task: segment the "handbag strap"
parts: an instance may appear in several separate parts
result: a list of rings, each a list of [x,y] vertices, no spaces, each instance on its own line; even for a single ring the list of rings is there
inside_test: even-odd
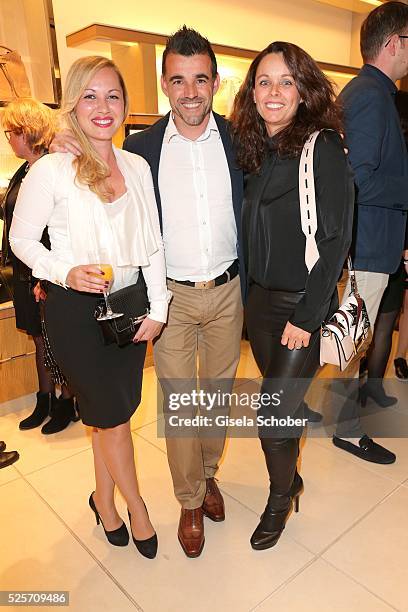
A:
[[[359,296],[358,290],[357,288],[357,284],[354,267],[353,268],[352,260],[350,254],[349,254],[347,259],[347,263],[350,281],[351,287],[351,294],[358,296]]]
[[[299,198],[302,230],[306,238],[305,255],[305,262],[309,273],[319,258],[319,253],[316,242],[315,236],[317,229],[317,220],[313,166],[314,146],[320,131],[315,131],[308,138],[305,143],[303,148],[299,165]]]
[[[299,198],[302,230],[306,238],[305,253],[305,263],[309,273],[319,258],[319,253],[315,237],[317,229],[317,217],[313,163],[315,143],[320,131],[314,131],[307,139],[304,145],[301,156],[299,166]],[[348,254],[347,263],[351,286],[351,294],[359,296],[356,282],[355,272],[350,254]]]

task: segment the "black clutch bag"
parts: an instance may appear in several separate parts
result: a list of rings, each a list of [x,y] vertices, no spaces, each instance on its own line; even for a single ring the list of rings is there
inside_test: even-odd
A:
[[[132,342],[137,329],[149,313],[149,304],[146,285],[142,274],[140,270],[137,283],[114,292],[109,295],[108,300],[111,307],[114,312],[124,313],[122,317],[109,320],[98,321],[102,331],[105,344],[109,344],[116,343],[119,347],[124,346]],[[99,300],[94,315],[96,320],[100,314],[105,314],[106,308],[104,300]]]

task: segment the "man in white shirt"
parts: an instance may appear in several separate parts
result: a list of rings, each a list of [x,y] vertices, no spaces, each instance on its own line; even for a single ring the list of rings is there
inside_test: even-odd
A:
[[[212,112],[212,98],[220,85],[215,56],[207,39],[185,26],[169,38],[163,57],[162,88],[169,100],[173,111],[149,129],[126,138],[124,148],[145,157],[151,167],[165,248],[168,284],[174,296],[169,309],[168,322],[154,348],[155,366],[165,397],[173,390],[191,389],[197,375],[197,355],[199,364],[200,388],[215,389],[218,380],[223,391],[231,390],[239,359],[242,324],[242,307],[238,269],[239,254],[237,250],[243,189],[243,174],[236,166],[232,145],[225,119]],[[176,496],[182,506],[178,532],[179,542],[188,557],[200,556],[204,543],[203,514],[216,522],[225,519],[223,499],[214,478],[225,443],[225,430],[219,429],[216,435],[202,436],[198,428],[167,434],[167,453]],[[189,407],[191,417],[195,414],[194,407]]]

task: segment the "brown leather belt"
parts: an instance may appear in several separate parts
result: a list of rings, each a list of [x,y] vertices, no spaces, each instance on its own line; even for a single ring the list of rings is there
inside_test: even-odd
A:
[[[180,284],[200,289],[210,289],[224,284],[230,281],[237,276],[238,272],[238,260],[235,260],[225,272],[214,279],[206,281],[195,282],[187,280],[179,280],[168,278],[168,280]]]

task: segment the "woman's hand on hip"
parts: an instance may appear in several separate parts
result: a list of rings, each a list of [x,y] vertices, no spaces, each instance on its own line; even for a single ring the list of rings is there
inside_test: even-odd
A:
[[[281,340],[281,344],[286,346],[290,350],[296,349],[300,349],[308,346],[311,334],[308,332],[300,328],[295,326],[288,321],[283,331]]]
[[[85,265],[74,266],[69,272],[66,279],[66,284],[71,288],[80,291],[91,293],[101,293],[104,289],[108,289],[109,285],[109,282],[105,280],[102,270],[98,266],[97,264],[89,264]]]
[[[141,341],[147,341],[152,340],[159,335],[163,326],[163,323],[155,321],[147,317],[146,317],[140,326],[133,340],[134,344]]]

